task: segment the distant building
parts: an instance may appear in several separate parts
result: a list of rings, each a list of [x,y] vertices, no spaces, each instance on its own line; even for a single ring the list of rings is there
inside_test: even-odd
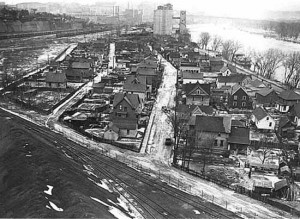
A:
[[[173,6],[170,4],[165,4],[167,5],[159,6],[158,5],[157,10],[154,11],[154,22],[153,33],[156,35],[171,35],[172,33],[172,28],[173,10]]]

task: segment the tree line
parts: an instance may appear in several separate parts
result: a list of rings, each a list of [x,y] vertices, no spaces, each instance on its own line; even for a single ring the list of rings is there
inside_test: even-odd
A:
[[[300,51],[295,51],[291,53],[284,53],[280,50],[271,48],[263,52],[252,51],[247,54],[247,58],[251,60],[251,64],[254,70],[257,74],[269,79],[273,77],[276,70],[281,67],[284,67],[285,78],[284,83],[292,88],[297,88],[300,82]],[[204,32],[200,34],[199,39],[197,43],[199,48],[207,50],[209,49],[213,51],[217,52],[222,55],[223,58],[229,61],[234,61],[235,58],[238,51],[242,49],[242,46],[240,42],[232,40],[223,40],[219,35],[211,36],[208,32]]]

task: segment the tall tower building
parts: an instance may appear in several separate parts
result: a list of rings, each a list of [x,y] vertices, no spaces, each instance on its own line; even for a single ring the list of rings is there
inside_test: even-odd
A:
[[[167,5],[159,6],[158,5],[157,10],[154,11],[154,22],[153,33],[156,35],[171,35],[172,33],[172,28],[173,10],[173,6],[170,4],[165,4]]]

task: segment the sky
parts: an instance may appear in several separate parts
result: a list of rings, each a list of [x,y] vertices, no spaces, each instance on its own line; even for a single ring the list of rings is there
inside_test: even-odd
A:
[[[262,16],[264,12],[269,11],[296,11],[296,10],[300,11],[300,0],[151,0],[91,0],[87,1],[75,0],[14,0],[0,0],[5,2],[8,4],[14,4],[24,2],[39,2],[43,3],[50,2],[55,2],[66,3],[77,2],[81,4],[92,4],[96,2],[116,2],[116,4],[127,5],[128,3],[134,7],[134,6],[146,1],[150,2],[154,5],[158,5],[162,3],[169,3],[173,4],[174,10],[186,10],[191,13],[203,12],[207,15],[227,16],[238,17],[258,18]]]

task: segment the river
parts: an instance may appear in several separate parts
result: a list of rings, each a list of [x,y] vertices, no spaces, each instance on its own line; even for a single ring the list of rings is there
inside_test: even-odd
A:
[[[297,44],[278,40],[271,38],[264,38],[262,35],[254,34],[248,32],[242,31],[232,26],[211,23],[207,24],[198,24],[188,25],[188,29],[190,30],[192,41],[197,42],[199,38],[200,32],[208,32],[211,36],[216,35],[220,36],[224,40],[230,39],[239,41],[243,47],[241,50],[242,53],[248,53],[251,51],[255,51],[262,52],[267,50],[271,48],[279,49],[285,53],[290,53],[296,51],[300,51],[300,44]],[[275,72],[274,79],[281,81],[285,80],[284,79],[284,68],[282,67]]]

